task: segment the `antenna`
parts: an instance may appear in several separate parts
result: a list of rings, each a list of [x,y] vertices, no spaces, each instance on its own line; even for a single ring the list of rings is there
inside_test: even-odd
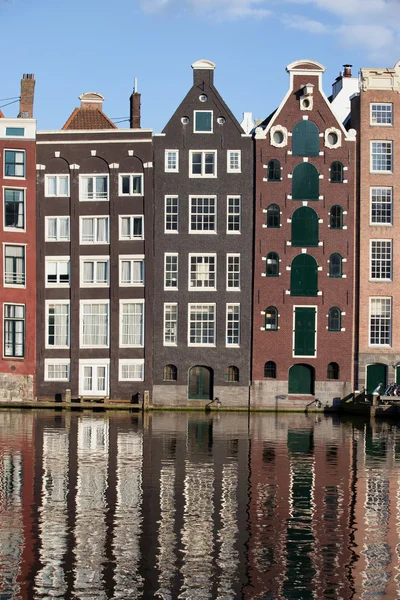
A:
[[[138,87],[137,78],[134,78],[134,93],[138,93]]]

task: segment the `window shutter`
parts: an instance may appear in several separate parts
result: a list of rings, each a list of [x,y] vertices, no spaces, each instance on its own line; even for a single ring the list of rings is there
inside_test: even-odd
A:
[[[307,254],[302,254],[295,257],[292,262],[291,269],[291,277],[290,292],[292,296],[317,296],[318,288],[318,269],[316,260],[311,256]]]
[[[309,163],[299,163],[294,169],[292,179],[292,200],[319,200],[319,173],[315,166]]]
[[[299,247],[313,247],[318,246],[318,215],[314,210],[308,207],[301,207],[294,212],[292,218],[292,241],[291,239],[292,246]]]
[[[318,156],[319,154],[320,140],[318,127],[312,121],[307,120],[298,122],[294,127],[292,134],[292,156]]]

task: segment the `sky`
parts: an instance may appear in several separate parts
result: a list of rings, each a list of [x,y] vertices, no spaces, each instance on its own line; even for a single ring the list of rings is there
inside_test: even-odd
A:
[[[254,118],[265,118],[277,107],[287,91],[289,80],[285,67],[293,61],[306,58],[315,60],[325,65],[324,88],[328,96],[331,92],[331,85],[345,63],[353,64],[353,75],[362,67],[392,67],[400,58],[400,0],[75,0],[0,0],[0,36],[3,59],[0,66],[0,106],[6,117],[12,117],[18,114],[18,103],[3,106],[19,95],[22,73],[34,73],[36,81],[34,116],[38,119],[38,130],[60,129],[79,102],[78,96],[84,92],[95,91],[105,96],[104,111],[111,119],[118,119],[120,127],[128,127],[129,105],[134,79],[138,78],[138,90],[142,95],[142,125],[160,133],[192,84],[192,62],[205,58],[216,63],[214,84],[237,118],[241,120],[244,111],[252,112]]]

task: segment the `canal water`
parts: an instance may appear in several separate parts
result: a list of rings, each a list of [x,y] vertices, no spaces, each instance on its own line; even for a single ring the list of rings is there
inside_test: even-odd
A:
[[[149,414],[0,410],[0,599],[189,599],[298,600],[400,598],[400,427],[394,423],[329,418],[319,415],[296,415],[159,412]]]

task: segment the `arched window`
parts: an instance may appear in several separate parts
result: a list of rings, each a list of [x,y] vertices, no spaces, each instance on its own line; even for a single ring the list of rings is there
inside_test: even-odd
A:
[[[336,183],[342,183],[344,179],[344,167],[342,163],[338,161],[336,161],[331,164],[330,171],[330,181]]]
[[[164,368],[163,373],[163,380],[166,381],[177,381],[177,368],[175,365],[171,364],[167,364]]]
[[[292,200],[319,200],[319,172],[315,166],[308,162],[304,162],[299,164],[294,168],[292,176]]]
[[[288,394],[314,394],[315,376],[315,371],[312,366],[305,364],[295,364],[289,369],[288,386]]]
[[[293,259],[291,266],[290,291],[292,296],[318,296],[318,266],[315,258],[308,254],[300,254]]]
[[[328,330],[331,331],[341,331],[341,313],[340,309],[336,307],[333,307],[329,309],[328,316]]]
[[[265,330],[277,330],[278,328],[278,312],[277,308],[273,306],[269,306],[265,311]]]
[[[320,140],[318,127],[311,120],[302,120],[295,125],[292,132],[292,156],[319,156]]]
[[[327,379],[330,380],[338,380],[339,378],[339,367],[338,363],[334,362],[332,362],[328,364],[327,371]]]
[[[267,211],[266,223],[268,228],[279,228],[280,226],[280,210],[278,205],[276,204],[272,204],[268,206]]]
[[[279,276],[279,255],[275,252],[271,252],[267,254],[266,259],[266,276],[276,277]]]
[[[273,159],[268,162],[267,171],[267,177],[268,181],[280,181],[281,179],[281,168],[280,163],[277,159]]]
[[[269,361],[265,363],[264,368],[264,377],[267,378],[276,378],[276,363],[273,361]]]
[[[300,207],[293,213],[292,220],[292,237],[291,242],[293,247],[313,247],[318,246],[318,215],[312,208],[306,207]]]
[[[238,367],[234,366],[228,366],[225,371],[225,382],[230,383],[235,382],[239,382],[239,371]]]
[[[330,228],[333,229],[342,229],[343,227],[343,210],[340,205],[335,205],[331,207],[330,216]]]
[[[330,256],[329,265],[329,276],[333,278],[341,278],[342,276],[342,258],[340,254],[336,253],[335,253]]]

